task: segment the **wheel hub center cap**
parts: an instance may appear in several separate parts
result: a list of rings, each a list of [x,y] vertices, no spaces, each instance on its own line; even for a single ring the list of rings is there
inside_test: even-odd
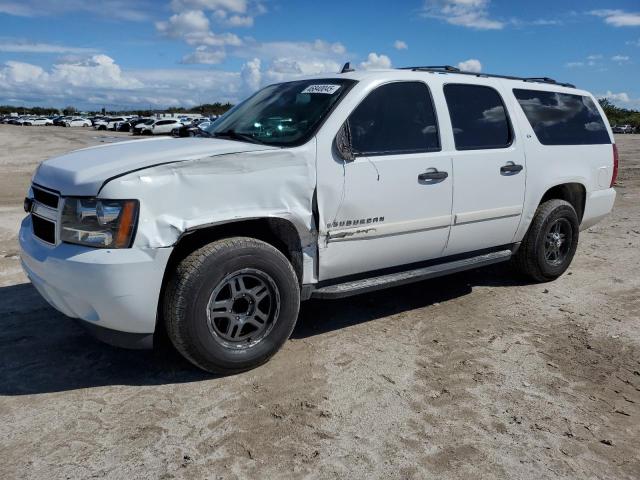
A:
[[[238,315],[245,316],[250,315],[253,309],[254,303],[253,299],[246,295],[242,295],[234,299],[232,307],[232,312]]]

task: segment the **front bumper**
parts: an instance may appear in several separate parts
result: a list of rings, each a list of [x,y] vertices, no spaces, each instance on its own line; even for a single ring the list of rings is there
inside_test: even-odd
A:
[[[23,269],[39,293],[55,308],[69,317],[81,319],[95,327],[137,334],[151,334],[155,331],[157,309],[163,277],[172,248],[141,249],[137,248],[121,249],[98,249],[63,243],[53,246],[47,245],[34,237],[30,215],[22,221],[19,237]]]

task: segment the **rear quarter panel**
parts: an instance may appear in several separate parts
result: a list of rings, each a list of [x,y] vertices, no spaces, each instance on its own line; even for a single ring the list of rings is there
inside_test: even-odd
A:
[[[543,145],[538,139],[530,123],[519,104],[513,92],[514,88],[537,90],[587,96],[594,102],[606,126],[610,138],[614,144],[611,128],[597,100],[588,92],[576,89],[540,84],[529,84],[525,86],[510,83],[507,88],[513,115],[519,125],[524,140],[527,169],[526,189],[523,216],[513,241],[521,241],[526,233],[542,198],[547,191],[555,186],[567,183],[579,183],[586,189],[587,201],[591,193],[609,188],[613,169],[613,150],[611,144],[591,145]]]

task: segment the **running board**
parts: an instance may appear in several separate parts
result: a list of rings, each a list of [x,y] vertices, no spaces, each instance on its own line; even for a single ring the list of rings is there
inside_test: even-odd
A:
[[[468,258],[417,269],[384,275],[327,286],[316,289],[311,292],[311,298],[332,299],[341,298],[370,292],[386,288],[398,286],[481,267],[509,260],[512,255],[512,250],[503,250]]]

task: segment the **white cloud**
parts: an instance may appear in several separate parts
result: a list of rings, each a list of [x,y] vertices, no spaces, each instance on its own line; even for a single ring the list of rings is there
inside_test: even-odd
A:
[[[326,73],[334,74],[340,71],[341,65],[333,60],[324,60],[320,59],[308,60],[304,60],[289,58],[275,58],[264,73],[264,80],[268,83],[280,82],[295,79],[304,76],[321,74]]]
[[[628,12],[618,9],[600,9],[588,12],[592,15],[604,18],[605,23],[615,27],[629,27],[640,26],[640,12]]]
[[[201,10],[188,10],[171,16],[168,21],[156,22],[156,29],[163,35],[172,38],[178,38],[184,40],[187,44],[197,46],[196,50],[182,59],[184,63],[202,63],[207,64],[218,63],[226,57],[226,53],[222,47],[229,45],[238,46],[243,43],[238,36],[232,33],[215,34],[210,29],[210,21]],[[207,47],[219,47],[215,51]]]
[[[404,50],[408,49],[408,46],[406,42],[401,40],[396,40],[393,45],[396,50]]]
[[[530,22],[531,25],[538,26],[554,26],[563,25],[563,21],[556,19],[538,19]]]
[[[162,34],[172,38],[178,38],[192,34],[206,33],[209,32],[209,20],[201,10],[191,10],[179,13],[172,16],[166,21],[156,22],[156,29]]]
[[[156,22],[156,29],[162,35],[170,38],[181,39],[190,45],[196,47],[193,52],[183,57],[183,63],[194,63],[211,64],[220,63],[227,55],[227,47],[238,47],[244,44],[242,39],[234,33],[229,32],[219,33],[212,31],[210,18],[218,24],[233,28],[253,26],[255,17],[266,12],[266,8],[258,0],[172,0],[170,7],[175,12],[168,20]],[[246,56],[253,56],[251,52]]]
[[[259,58],[254,58],[244,63],[241,69],[241,81],[240,90],[242,94],[250,94],[265,85],[280,82],[294,80],[301,77],[312,75],[317,75],[326,73],[331,74],[337,73],[340,69],[340,65],[336,62],[331,60],[311,59],[298,59],[283,57],[272,59],[269,63],[262,62]]]
[[[128,21],[146,21],[150,18],[147,12],[152,11],[158,7],[154,0],[103,0],[97,1],[75,0],[22,0],[18,1],[10,0],[0,0],[0,13],[16,16],[28,17],[51,16],[72,13],[87,12],[98,16]]]
[[[463,71],[473,72],[478,73],[482,71],[482,65],[480,61],[476,59],[469,59],[458,63],[458,68]]]
[[[10,61],[0,66],[0,103],[6,103],[61,107],[71,104],[83,109],[97,109],[104,106],[110,109],[153,108],[164,108],[172,106],[194,106],[205,102],[228,101],[235,103],[245,96],[239,72],[207,71],[206,75],[196,75],[189,69],[122,70],[111,57],[97,55],[56,64],[49,71],[29,63]]]
[[[198,10],[211,13],[213,19],[219,24],[233,28],[245,27],[253,27],[255,17],[264,14],[267,10],[263,3],[259,0],[172,0],[171,4],[171,8],[174,12],[181,13],[188,11]]]
[[[213,14],[213,18],[218,22],[230,27],[252,27],[254,24],[254,17],[249,15],[242,15],[234,14],[230,15],[224,10],[216,10]]]
[[[627,45],[631,45],[633,46],[640,47],[640,39],[636,39],[638,40],[628,41],[626,43]]]
[[[600,71],[604,71],[607,69],[604,68],[606,64],[604,55],[600,54],[590,54],[583,60],[572,61],[565,63],[565,67],[570,68],[576,68],[588,66],[589,67],[599,67]],[[610,56],[610,60],[620,65],[630,62],[630,57],[625,55],[618,54],[611,57]]]
[[[143,87],[142,83],[133,78],[129,78],[123,75],[121,69],[112,58],[106,55],[98,54],[85,59],[69,62],[55,64],[52,68],[49,79],[55,83],[68,85],[76,87],[92,87],[123,88],[127,89]]]
[[[496,30],[501,29],[505,26],[504,22],[490,18],[488,8],[491,0],[424,0],[421,15],[425,17],[443,20],[452,25],[462,26],[482,30]]]
[[[261,67],[261,62],[259,58],[254,58],[243,65],[240,75],[241,75],[242,83],[245,89],[251,92],[258,90],[260,88],[262,80]]]
[[[391,61],[389,57],[385,55],[381,54],[379,56],[376,52],[371,52],[368,56],[366,61],[360,63],[360,67],[365,70],[380,69],[387,69],[391,67]]]
[[[198,47],[191,53],[183,57],[182,63],[187,64],[209,64],[209,65],[221,63],[225,58],[226,54],[224,50],[213,50],[206,46],[203,45]]]
[[[236,15],[232,15],[225,20],[225,24],[231,27],[249,27],[253,26],[254,22],[254,17],[248,16]]]
[[[48,74],[41,67],[23,62],[11,61],[5,62],[5,67],[0,70],[0,80],[9,84],[16,83],[14,84],[37,82],[48,79]]]
[[[625,63],[629,62],[630,58],[629,56],[623,55],[615,55],[611,57],[611,60],[618,63]]]
[[[0,52],[19,53],[31,53],[54,54],[77,53],[86,53],[95,52],[95,49],[82,47],[76,47],[54,44],[12,40],[0,40]]]
[[[632,100],[626,92],[614,93],[609,90],[603,94],[596,95],[597,98],[605,98],[611,101],[617,102],[628,103]]]
[[[171,7],[174,11],[179,11],[191,9],[216,10],[226,10],[242,14],[246,12],[248,7],[248,0],[172,0]]]
[[[185,35],[184,40],[190,45],[205,45],[211,47],[216,47],[233,46],[237,47],[243,44],[242,40],[235,34],[227,32],[228,33],[217,34],[210,32],[193,32]]]

